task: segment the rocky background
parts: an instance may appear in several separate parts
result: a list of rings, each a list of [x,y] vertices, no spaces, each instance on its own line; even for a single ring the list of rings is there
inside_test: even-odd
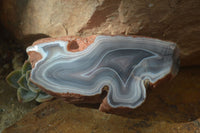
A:
[[[122,123],[121,130],[126,128],[125,123],[129,121],[134,125],[128,125],[132,132],[144,132],[148,130],[156,131],[167,128],[169,132],[178,132],[178,124],[185,131],[189,132],[200,131],[200,125],[198,121],[200,109],[200,86],[199,82],[200,68],[200,9],[200,0],[22,0],[18,1],[12,0],[0,0],[0,28],[1,32],[0,41],[0,79],[2,80],[11,70],[16,69],[21,65],[26,58],[25,48],[35,40],[46,37],[71,36],[87,36],[96,34],[123,35],[134,35],[147,36],[176,42],[180,49],[181,67],[180,76],[170,86],[166,86],[150,91],[148,95],[157,97],[157,99],[149,99],[152,106],[142,106],[134,112],[130,113],[129,117],[119,117],[112,121],[120,120],[123,122],[115,124],[118,129]],[[67,110],[67,106],[74,109],[72,114],[69,113],[65,114],[66,120],[69,116],[74,117],[70,122],[78,126],[89,126],[84,124],[91,116],[89,115],[82,118],[80,115],[86,115],[89,109],[80,109],[84,114],[79,113],[78,108],[61,102],[62,106],[54,106],[60,110]],[[96,123],[97,127],[88,128],[87,132],[96,132],[103,130],[100,123]],[[48,112],[52,108],[52,103],[46,103],[38,107]],[[52,120],[56,119],[56,115],[62,116],[63,112],[51,112]],[[53,132],[54,128],[58,129],[59,125],[54,123],[52,127],[46,127],[48,131]],[[7,87],[2,85],[2,93],[0,92],[1,99],[3,100]],[[65,130],[61,128],[61,132],[76,130],[69,127]],[[115,131],[114,128],[104,124],[110,131]],[[98,116],[105,115],[96,111],[92,111]],[[13,128],[20,127],[18,124],[12,128],[6,132],[13,131]],[[148,115],[149,110],[152,114],[155,110],[155,115]],[[5,116],[6,113],[0,111],[0,115]],[[163,126],[159,125],[160,121],[164,121]],[[82,123],[78,122],[77,116],[81,119]],[[10,126],[12,121],[3,128]],[[188,124],[187,128],[181,123]],[[34,114],[35,109],[28,117]],[[58,122],[65,123],[63,119]],[[165,111],[159,111],[161,107]],[[18,115],[15,120],[21,118]],[[100,122],[106,123],[106,119]],[[35,107],[35,102],[31,104]],[[97,117],[97,121],[102,118]],[[30,121],[24,118],[21,123],[25,120]],[[17,129],[22,133],[22,129]],[[16,93],[15,89],[12,93]],[[141,109],[143,113],[140,115]],[[1,104],[6,104],[6,101]],[[112,123],[110,119],[108,121]],[[147,117],[146,115],[152,116]],[[147,103],[149,102],[147,98]]]
[[[200,49],[199,45],[200,41],[199,37],[200,31],[200,0],[124,0],[41,0],[21,0],[20,1],[6,0],[0,2],[1,10],[0,19],[3,26],[8,29],[21,44],[26,46],[31,44],[29,43],[39,38],[48,36],[55,37],[68,35],[85,36],[96,34],[109,34],[114,35],[119,34],[148,36],[171,41],[176,42],[180,48],[180,52],[183,66],[199,65]]]

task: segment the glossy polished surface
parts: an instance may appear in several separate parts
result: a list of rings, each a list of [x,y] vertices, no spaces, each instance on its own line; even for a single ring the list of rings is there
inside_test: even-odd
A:
[[[143,82],[147,79],[152,83],[156,83],[157,81],[162,79],[169,74],[175,75],[178,70],[178,55],[175,44],[171,42],[161,41],[161,40],[142,37],[106,36],[97,36],[94,42],[81,52],[71,52],[67,50],[68,41],[56,41],[38,44],[38,45],[28,47],[26,52],[34,51],[39,53],[42,55],[42,59],[37,62],[32,70],[30,78],[33,82],[51,92],[58,93],[70,93],[79,94],[85,96],[92,96],[101,93],[103,86],[108,85],[109,89],[107,97],[107,101],[110,106],[114,108],[119,107],[124,107],[135,108],[141,104],[146,98],[146,89]]]

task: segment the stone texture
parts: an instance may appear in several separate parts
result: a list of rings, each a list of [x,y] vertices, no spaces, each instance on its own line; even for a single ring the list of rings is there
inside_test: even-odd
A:
[[[35,102],[25,103],[23,104],[18,102],[17,98],[16,89],[9,86],[4,80],[0,80],[0,132],[4,129],[10,126],[23,117],[26,113],[32,111],[30,110],[38,104]]]
[[[27,46],[30,41],[39,38],[47,36],[55,37],[69,35],[87,36],[95,34],[109,34],[113,35],[117,34],[149,36],[164,40],[168,40],[176,42],[180,48],[181,60],[181,65],[183,66],[200,65],[200,48],[198,45],[200,42],[199,36],[200,32],[200,0],[194,0],[152,0],[148,1],[142,0],[84,0],[81,1],[77,0],[23,0],[19,1],[8,0],[0,2],[0,12],[1,10],[0,19],[2,24],[14,34],[16,38]]]
[[[15,124],[8,128],[3,131],[3,133],[27,133],[25,132],[34,133],[49,133],[58,132],[62,133],[67,132],[74,133],[79,132],[86,133],[91,132],[95,133],[102,132],[126,132],[141,133],[145,132],[152,133],[158,132],[167,133],[196,133],[200,132],[200,101],[199,97],[200,93],[200,84],[198,84],[200,81],[200,69],[194,67],[189,69],[187,68],[182,69],[177,77],[170,84],[168,83],[152,90],[148,90],[148,97],[145,103],[140,107],[121,116],[110,114],[106,114],[99,111],[95,109],[92,109],[98,107],[94,105],[77,105],[78,107],[67,103],[61,100],[57,100],[50,102],[44,103],[34,108],[32,112],[27,114],[25,117]]]
[[[65,98],[68,102],[75,103],[101,103],[99,107],[99,111],[107,112],[114,109],[115,111],[124,109],[127,110],[135,109],[143,103],[146,98],[146,89],[142,85],[144,81],[152,83],[145,86],[148,88],[156,86],[160,83],[171,79],[176,76],[179,68],[179,58],[176,45],[174,43],[162,41],[157,39],[128,36],[93,36],[95,35],[85,38],[69,36],[57,38],[51,38],[41,39],[35,42],[26,49],[32,68],[30,80],[45,92],[53,96]],[[81,52],[81,51],[85,50],[85,52],[74,55],[71,55],[67,52],[77,51]],[[62,43],[57,41],[67,41],[69,44]],[[105,91],[105,86],[109,87],[109,91]],[[135,49],[140,49],[140,52],[133,50]],[[87,73],[87,77],[81,76]],[[100,81],[97,86],[96,81]],[[96,87],[95,91],[90,91]],[[131,91],[134,95],[130,96]],[[126,49],[126,52],[120,51]],[[145,52],[147,51],[151,51],[153,53]],[[121,45],[124,47],[120,49]],[[141,45],[137,45],[138,42]],[[157,49],[154,49],[156,45]],[[55,79],[51,77],[57,77]],[[47,84],[53,84],[50,86]],[[113,96],[118,95],[120,96]]]

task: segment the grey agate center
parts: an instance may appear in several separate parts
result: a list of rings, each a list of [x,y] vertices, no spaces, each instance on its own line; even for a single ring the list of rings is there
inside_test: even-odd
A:
[[[93,96],[102,92],[102,88],[106,85],[110,88],[107,97],[107,101],[110,106],[115,108],[118,107],[124,107],[135,108],[144,102],[146,95],[146,91],[143,80],[148,79],[152,84],[171,73],[175,75],[178,71],[177,60],[178,62],[176,46],[174,43],[148,38],[140,37],[132,38],[134,37],[114,36],[97,36],[94,42],[84,50],[79,52],[71,52],[66,49],[68,42],[62,41],[58,41],[43,43],[33,46],[27,47],[27,52],[32,51],[38,52],[42,55],[42,59],[37,62],[31,73],[31,80],[35,83],[43,87],[47,90],[56,93],[70,93],[79,94],[85,96]]]

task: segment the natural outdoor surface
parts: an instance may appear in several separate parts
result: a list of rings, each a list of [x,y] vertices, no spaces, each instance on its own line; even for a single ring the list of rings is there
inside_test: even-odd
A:
[[[148,97],[143,105],[135,110],[120,116],[110,114],[106,114],[98,111],[94,106],[88,106],[91,108],[82,107],[69,104],[61,100],[57,100],[50,102],[44,103],[33,109],[33,111],[25,115],[25,117],[15,124],[7,129],[6,129],[4,133],[10,133],[14,132],[19,133],[25,133],[27,132],[34,133],[38,132],[43,133],[43,132],[62,133],[68,132],[75,133],[80,132],[85,133],[92,132],[90,133],[113,132],[129,132],[138,133],[142,132],[159,133],[163,133],[167,132],[172,133],[196,133],[200,132],[200,101],[199,97],[200,93],[200,84],[195,84],[200,81],[200,69],[194,68],[187,69],[183,68],[180,73],[170,84],[166,84],[159,87],[153,90],[149,90]]]
[[[0,3],[0,96],[0,132],[9,133],[24,133],[28,132],[33,133],[42,133],[46,132],[50,133],[81,132],[90,133],[101,132],[134,132],[139,133],[148,132],[157,133],[164,132],[174,133],[178,132],[183,133],[196,133],[200,132],[200,41],[199,37],[200,33],[200,1],[198,0],[136,0],[41,0],[22,0],[18,1],[8,0],[1,0]],[[180,54],[181,62],[180,71],[176,78],[170,82],[165,83],[154,89],[147,90],[147,98],[144,104],[138,108],[130,112],[118,115],[102,113],[97,110],[98,105],[74,105],[66,103],[60,99],[40,104],[34,101],[30,103],[20,103],[17,101],[16,90],[8,85],[5,81],[6,75],[13,70],[19,69],[27,58],[25,49],[35,41],[41,38],[49,37],[72,36],[88,36],[97,34],[118,35],[136,35],[152,37],[177,43],[180,50]]]
[[[31,109],[37,105],[36,102],[27,103],[23,104],[18,102],[17,99],[16,92],[17,90],[9,86],[4,80],[0,80],[0,132],[5,128],[13,124],[18,120],[22,118],[23,115],[30,111],[31,111]]]
[[[32,111],[30,110],[38,104],[36,102],[26,103],[23,104],[18,102],[16,92],[17,94],[17,89],[11,87],[6,83],[5,78],[8,73],[14,69],[19,69],[22,65],[25,58],[25,53],[23,50],[22,46],[18,45],[16,41],[14,40],[12,35],[7,32],[1,25],[0,28],[0,36],[1,34],[0,41],[0,90],[0,133],[4,128],[8,127],[13,124],[18,120],[22,118],[27,112]]]

